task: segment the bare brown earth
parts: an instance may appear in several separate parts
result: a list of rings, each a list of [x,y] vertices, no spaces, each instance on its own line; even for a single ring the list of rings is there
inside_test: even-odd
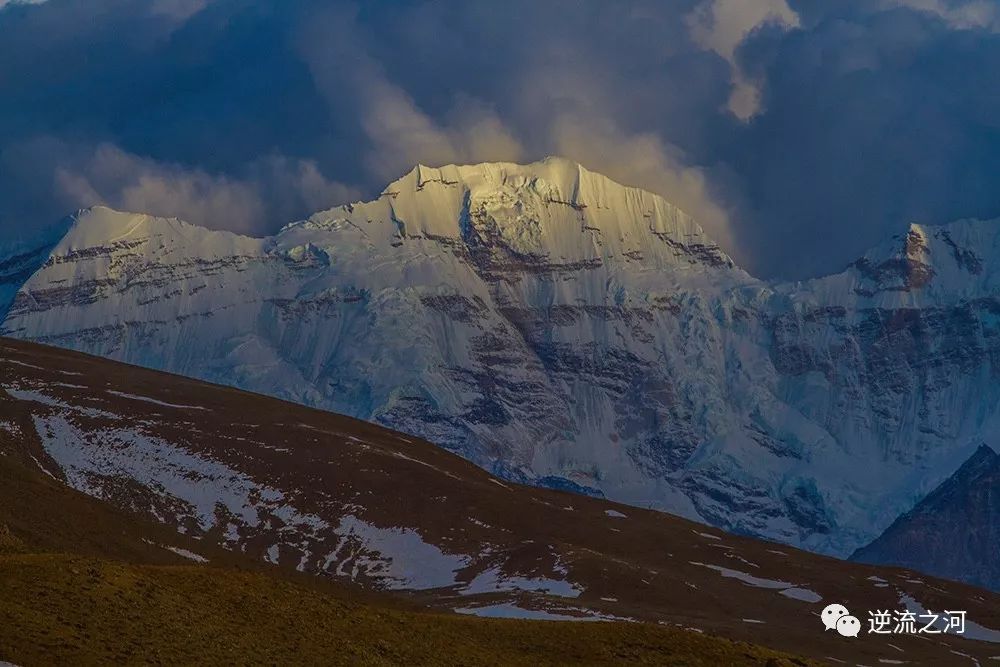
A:
[[[832,663],[867,664],[991,664],[1000,644],[942,635],[844,638],[822,629],[818,614],[827,603],[843,603],[867,624],[867,610],[901,608],[900,595],[907,594],[931,610],[964,609],[978,625],[1000,629],[1000,596],[964,585],[930,578],[905,570],[848,563],[757,540],[739,537],[668,515],[586,497],[500,482],[475,466],[428,443],[366,423],[256,395],[39,345],[2,339],[0,355],[0,458],[20,464],[4,470],[4,487],[23,490],[1,496],[0,520],[9,526],[8,540],[41,549],[145,564],[183,561],[164,546],[181,547],[225,568],[252,566],[320,596],[330,586],[362,603],[486,613],[511,608],[577,618],[600,617],[643,621],[623,624],[495,622],[501,626],[584,628],[566,633],[608,633],[603,627],[685,629],[691,634],[750,642]],[[342,533],[349,520],[389,531],[407,529],[444,553],[463,560],[453,580],[432,588],[388,577],[377,561],[391,557]],[[206,494],[210,489],[247,490],[260,521],[242,519],[222,501],[208,520],[160,479],[128,468],[136,460],[176,472]],[[123,431],[172,445],[170,457],[153,460],[116,435]],[[57,503],[41,514],[31,500],[54,489],[66,494],[67,512]],[[70,448],[51,456],[59,424],[70,424],[75,439]],[[66,480],[108,502],[91,501],[61,485]],[[72,457],[81,452],[90,457],[89,469],[74,467]],[[822,601],[794,599],[804,591],[816,593]],[[484,580],[501,582],[491,588],[469,584]],[[472,628],[491,621],[462,618]]]

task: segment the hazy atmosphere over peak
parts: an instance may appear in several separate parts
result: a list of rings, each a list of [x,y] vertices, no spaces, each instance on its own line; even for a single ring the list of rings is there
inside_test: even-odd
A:
[[[940,223],[964,217],[1000,217],[1000,2],[993,0],[682,0],[674,2],[533,1],[440,3],[414,2],[347,3],[216,0],[0,0],[0,239],[15,238],[81,207],[100,203],[248,233],[266,233],[319,209],[370,196],[417,163],[528,162],[556,153],[616,179],[657,192],[695,217],[741,265],[759,276],[803,277],[836,270],[909,222]]]

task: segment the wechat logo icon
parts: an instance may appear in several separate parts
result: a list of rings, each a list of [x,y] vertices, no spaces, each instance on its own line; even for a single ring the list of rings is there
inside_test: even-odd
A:
[[[840,604],[830,604],[822,610],[821,619],[826,630],[836,630],[841,636],[848,637],[857,637],[860,632],[861,625],[860,620],[856,617],[851,615],[848,609],[844,606]]]

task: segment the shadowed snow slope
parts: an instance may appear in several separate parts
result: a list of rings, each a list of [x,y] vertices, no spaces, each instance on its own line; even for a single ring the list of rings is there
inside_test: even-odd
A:
[[[870,541],[961,465],[998,423],[1000,338],[1000,224],[966,221],[939,228],[917,226],[867,254],[841,274],[803,283],[769,285],[746,274],[687,216],[658,196],[619,184],[568,161],[555,158],[531,165],[495,164],[413,169],[374,200],[326,210],[263,240],[203,229],[181,222],[96,208],[81,212],[56,247],[35,259],[0,328],[5,335],[44,342],[246,389],[382,424],[429,440],[509,480],[571,490],[675,513],[733,530],[844,557]]]

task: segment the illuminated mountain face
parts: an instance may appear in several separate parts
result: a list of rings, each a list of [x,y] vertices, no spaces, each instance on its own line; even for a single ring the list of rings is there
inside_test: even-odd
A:
[[[1000,387],[999,235],[995,224],[962,222],[940,228],[918,227],[874,250],[840,274],[794,285],[761,282],[740,269],[689,217],[656,195],[620,185],[565,160],[553,159],[530,165],[492,164],[434,169],[419,167],[389,186],[377,200],[326,210],[262,240],[99,207],[79,213],[55,247],[23,260],[12,273],[25,276],[2,324],[3,333],[238,387],[377,422],[437,443],[508,479],[563,488],[681,514],[732,530],[842,556],[869,542],[962,464],[997,424]]]

